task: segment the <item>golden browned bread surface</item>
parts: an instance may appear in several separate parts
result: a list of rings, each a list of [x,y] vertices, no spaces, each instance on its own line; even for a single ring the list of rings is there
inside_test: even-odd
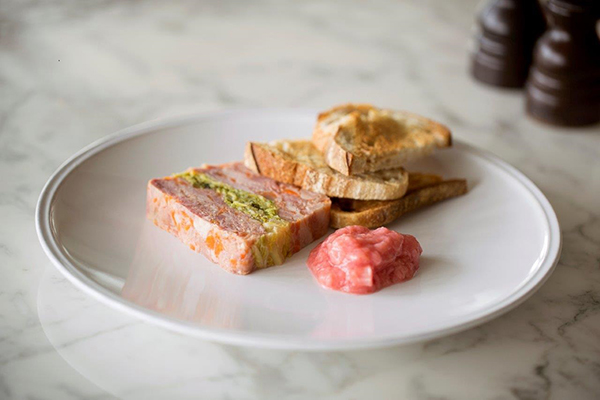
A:
[[[446,126],[419,115],[408,112],[377,108],[367,104],[347,104],[330,109],[318,116],[312,139],[316,148],[322,152],[326,163],[333,169],[345,175],[352,175],[400,167],[409,161],[431,153],[436,148],[451,146],[451,132]]]

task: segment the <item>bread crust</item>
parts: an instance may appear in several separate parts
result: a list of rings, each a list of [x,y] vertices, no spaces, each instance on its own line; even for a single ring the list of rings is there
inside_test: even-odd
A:
[[[344,104],[319,114],[312,138],[315,147],[322,152],[327,163],[330,167],[345,175],[364,173],[399,167],[412,160],[431,153],[435,148],[448,147],[452,144],[451,132],[447,127],[430,119],[409,112],[380,109],[368,104]]]
[[[379,227],[390,223],[405,214],[450,198],[462,195],[467,192],[467,185],[466,180],[460,179],[439,182],[413,190],[400,199],[389,201],[360,201],[345,199],[335,199],[332,204],[330,221],[331,227],[336,229],[352,225],[359,225],[371,228]]]
[[[334,197],[340,197],[365,200],[387,200],[398,199],[404,195],[408,187],[408,173],[402,168],[364,175],[350,177],[339,173],[328,167],[322,158],[322,156],[310,141],[279,141],[272,144],[265,144],[250,142],[246,145],[244,160],[245,165],[252,170],[276,180],[302,187],[304,189]]]

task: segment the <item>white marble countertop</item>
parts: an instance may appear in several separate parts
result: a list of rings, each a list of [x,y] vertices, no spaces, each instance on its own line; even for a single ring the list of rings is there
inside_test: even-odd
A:
[[[28,2],[5,0],[0,6],[0,220],[0,399],[206,398],[210,399],[600,399],[600,126],[572,131],[544,126],[524,116],[522,92],[497,90],[474,83],[467,74],[468,48],[476,0],[306,2],[242,1]],[[53,268],[39,247],[33,223],[34,207],[43,183],[62,161],[88,143],[121,128],[161,116],[224,108],[281,106],[323,108],[351,100],[416,111],[448,123],[457,137],[495,153],[526,173],[546,194],[558,214],[564,238],[562,258],[555,272],[542,289],[515,310],[491,322],[465,332],[423,344],[371,351],[312,353],[244,349],[198,341],[148,325],[107,308],[78,291]]]

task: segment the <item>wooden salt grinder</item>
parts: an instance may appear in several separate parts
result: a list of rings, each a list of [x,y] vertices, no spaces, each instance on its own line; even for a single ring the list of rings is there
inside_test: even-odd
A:
[[[479,32],[475,40],[476,49],[473,55],[471,72],[476,79],[484,83],[496,86],[515,88],[523,87],[525,83],[531,63],[533,50],[536,40],[541,36],[545,29],[545,22],[541,9],[537,0],[493,0],[484,8],[479,17]]]
[[[596,0],[549,0],[545,7],[550,29],[540,38],[535,48],[533,65],[526,86],[526,108],[528,113],[535,118],[555,125],[572,126],[588,125],[600,122],[600,41],[596,29],[596,23],[600,17],[597,6]]]

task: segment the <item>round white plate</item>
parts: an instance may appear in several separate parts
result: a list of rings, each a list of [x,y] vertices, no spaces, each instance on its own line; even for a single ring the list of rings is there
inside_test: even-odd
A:
[[[540,190],[519,171],[488,153],[459,142],[451,149],[441,150],[408,169],[468,178],[470,193],[407,215],[388,227],[416,236],[424,249],[419,272],[414,279],[363,297],[325,290],[315,282],[304,262],[315,243],[292,257],[285,264],[243,276],[231,275],[145,220],[145,192],[148,179],[165,176],[204,163],[221,163],[241,159],[246,141],[266,141],[283,138],[307,138],[311,133],[316,113],[290,110],[256,110],[223,112],[149,123],[130,128],[92,144],[68,160],[49,180],[41,194],[37,209],[36,222],[41,245],[56,267],[80,289],[112,307],[173,330],[211,340],[242,345],[277,348],[324,350],[374,347],[426,340],[463,330],[496,317],[519,304],[541,286],[553,270],[560,253],[561,237],[555,212]]]

